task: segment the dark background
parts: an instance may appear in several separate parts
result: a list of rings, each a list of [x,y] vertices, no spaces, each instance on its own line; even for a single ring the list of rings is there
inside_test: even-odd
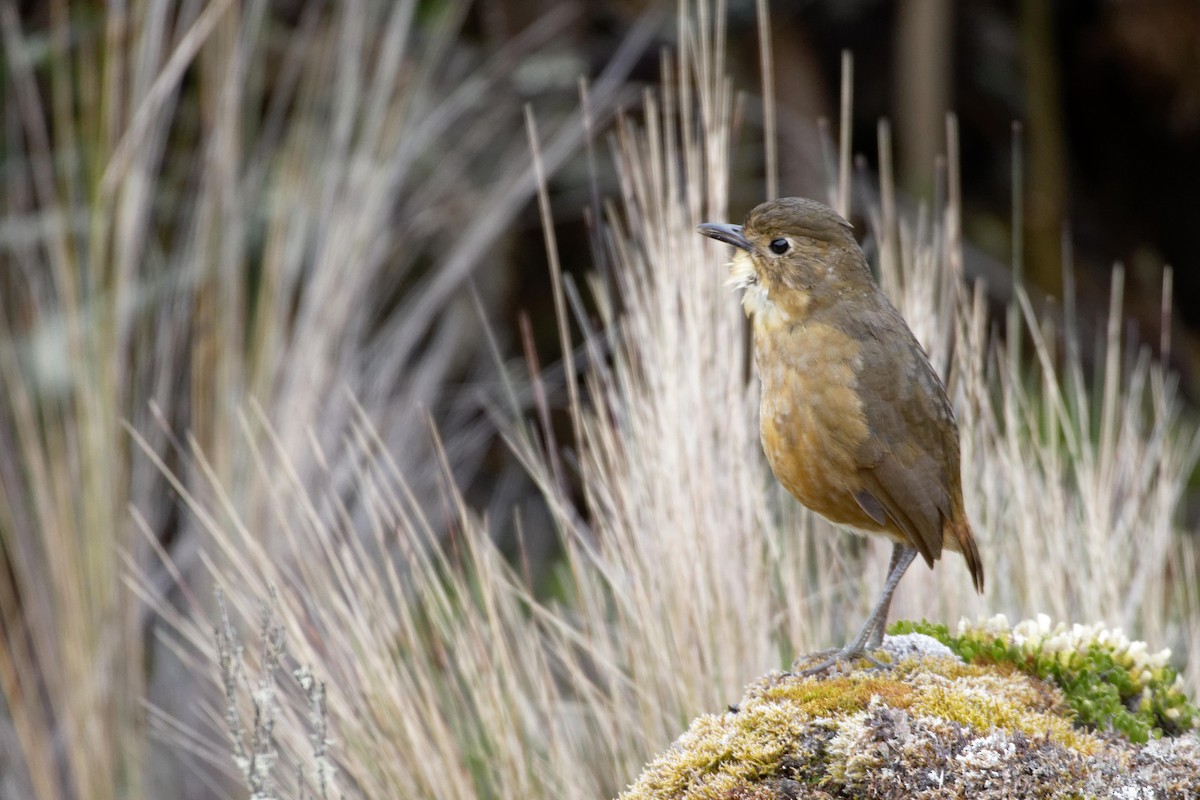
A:
[[[1192,400],[1197,397],[1197,327],[1200,323],[1200,240],[1194,232],[1200,210],[1200,3],[1184,0],[1137,2],[954,2],[938,0],[809,2],[770,3],[780,150],[780,193],[821,196],[827,181],[817,121],[827,118],[836,137],[842,52],[853,55],[853,148],[873,177],[878,167],[877,126],[881,118],[891,122],[898,186],[910,205],[936,199],[935,159],[946,152],[945,113],[957,116],[969,274],[987,278],[993,294],[1004,300],[1013,257],[1014,143],[1021,156],[1021,257],[1028,288],[1036,296],[1062,297],[1064,233],[1076,277],[1082,320],[1106,314],[1113,265],[1126,267],[1126,309],[1136,338],[1157,349],[1160,343],[1163,268],[1174,268],[1174,317],[1170,358]],[[745,94],[731,189],[731,214],[737,217],[764,198],[758,33],[754,2],[735,0],[729,7],[730,66],[735,86]],[[625,32],[653,3],[585,3],[569,46],[597,71]],[[555,178],[561,240],[569,269],[590,267],[583,228],[573,213],[586,194],[580,171]],[[548,3],[508,0],[477,9],[469,29],[484,41],[504,35],[543,11]],[[523,306],[545,274],[538,255],[541,236],[531,212],[523,264],[533,269],[518,282],[516,303]],[[632,77],[651,84],[659,78],[659,48],[674,44],[663,37],[644,51]],[[666,37],[673,29],[669,14],[662,22]],[[550,101],[533,97],[535,108]]]

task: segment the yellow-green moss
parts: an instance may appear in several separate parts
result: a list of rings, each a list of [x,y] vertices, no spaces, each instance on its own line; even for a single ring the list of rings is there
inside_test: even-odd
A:
[[[780,680],[770,685],[760,694],[751,696],[767,701],[783,701],[792,709],[810,718],[864,710],[875,696],[884,697],[893,707],[906,707],[912,703],[913,688],[884,673],[857,672],[847,676],[839,676],[826,679],[791,680],[789,676],[781,676]]]

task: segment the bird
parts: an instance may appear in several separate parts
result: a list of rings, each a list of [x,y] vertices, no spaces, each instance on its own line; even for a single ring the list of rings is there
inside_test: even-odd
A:
[[[958,428],[945,386],[909,326],[873,278],[849,222],[830,207],[808,198],[790,197],[768,201],[750,210],[742,225],[709,222],[698,226],[698,233],[734,247],[729,283],[742,291],[741,302],[752,327],[755,359],[761,385],[760,432],[763,449],[774,476],[801,504],[835,523],[892,540],[893,547],[886,581],[872,611],[852,641],[803,674],[818,674],[839,663],[865,658],[877,666],[884,665],[868,654],[881,646],[892,598],[898,583],[918,554],[931,568],[945,549],[962,554],[977,592],[984,592],[984,567],[963,501]]]

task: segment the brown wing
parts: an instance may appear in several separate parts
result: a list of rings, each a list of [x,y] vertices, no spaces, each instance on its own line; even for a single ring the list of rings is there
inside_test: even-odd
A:
[[[945,521],[953,518],[951,494],[959,480],[959,447],[957,430],[943,384],[897,311],[887,306],[853,321],[861,348],[857,384],[871,435],[858,448],[856,454],[861,491],[871,498],[858,501],[870,515],[872,502],[882,508],[897,531],[931,564],[942,552]]]

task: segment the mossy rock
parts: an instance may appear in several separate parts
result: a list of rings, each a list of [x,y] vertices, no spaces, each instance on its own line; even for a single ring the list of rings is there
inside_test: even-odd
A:
[[[751,685],[740,703],[723,714],[702,716],[621,795],[621,800],[780,798],[1109,798],[1200,798],[1200,742],[1193,731],[1136,743],[1117,731],[1081,725],[1064,692],[1051,682],[1022,672],[1015,663],[968,664],[928,636],[914,634],[888,637],[886,645],[897,662],[890,670],[868,669],[866,663],[815,677],[773,672]]]

